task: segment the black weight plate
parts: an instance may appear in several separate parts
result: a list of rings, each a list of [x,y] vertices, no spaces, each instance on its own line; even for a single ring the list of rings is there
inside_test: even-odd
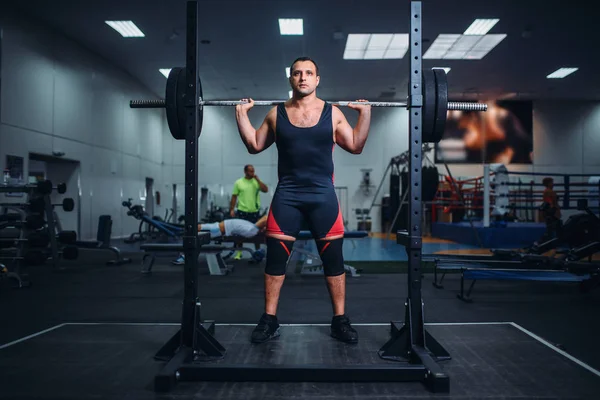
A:
[[[173,137],[178,140],[183,139],[185,135],[182,135],[183,126],[180,126],[177,107],[178,101],[177,97],[178,91],[178,84],[180,68],[172,68],[167,79],[165,98],[166,115],[169,128]]]
[[[71,198],[65,198],[62,203],[63,210],[66,212],[69,212],[73,210],[75,205],[74,200]]]
[[[447,119],[448,93],[448,87],[446,73],[444,69],[433,69],[436,85],[436,103],[433,134],[431,142],[438,143],[442,138],[444,134]]]
[[[424,69],[422,79],[423,98],[422,117],[422,123],[423,127],[422,132],[422,143],[433,142],[430,140],[434,137],[436,102],[436,83],[434,74],[432,70]]]

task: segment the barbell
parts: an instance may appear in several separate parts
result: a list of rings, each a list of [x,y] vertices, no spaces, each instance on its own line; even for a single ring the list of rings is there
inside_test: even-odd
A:
[[[448,88],[446,74],[443,69],[434,68],[430,70],[424,70],[422,82],[423,88],[422,110],[423,114],[423,142],[438,143],[441,139],[445,129],[447,111],[451,110],[472,111],[487,111],[487,104],[470,102],[448,102]],[[185,132],[187,100],[185,96],[186,88],[186,69],[177,67],[170,70],[167,80],[165,95],[165,99],[157,100],[130,100],[130,108],[165,108],[169,128],[173,137],[178,140],[185,140]],[[200,135],[203,118],[203,106],[236,106],[245,103],[239,100],[206,100],[202,98],[202,90],[200,78],[198,80],[198,86],[200,97],[198,101],[199,107],[199,122],[198,135]],[[408,102],[366,102],[344,101],[328,101],[331,105],[346,106],[353,104],[360,105],[369,105],[373,107],[399,107],[408,108]],[[274,106],[285,102],[285,100],[256,100],[254,106]]]
[[[50,194],[53,190],[57,190],[59,194],[64,194],[66,191],[66,183],[61,183],[56,186],[53,186],[52,182],[48,180],[44,180],[39,182],[31,184],[21,185],[8,185],[4,184],[0,185],[0,192],[34,192],[43,195]]]

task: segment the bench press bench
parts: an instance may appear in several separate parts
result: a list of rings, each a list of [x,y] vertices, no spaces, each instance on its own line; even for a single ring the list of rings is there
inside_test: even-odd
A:
[[[445,260],[441,263],[437,260],[434,272],[434,280],[433,285],[438,288],[443,288],[442,282],[445,272],[439,282],[437,276],[437,269],[446,271],[449,270],[457,270],[461,272],[460,291],[456,296],[461,300],[467,302],[472,302],[471,293],[477,280],[493,280],[500,281],[504,280],[521,281],[554,282],[573,282],[580,283],[582,292],[590,290],[598,284],[599,272],[600,267],[596,263],[564,261],[563,269],[532,268],[519,268],[520,263],[514,261],[504,262],[502,267],[494,267],[493,265],[472,263],[464,264],[459,260],[453,261],[449,260]],[[465,280],[471,280],[469,287],[465,292]],[[514,264],[514,268],[510,266]]]
[[[140,248],[144,253],[142,260],[142,267],[141,272],[144,274],[151,274],[157,253],[175,253],[179,254],[185,250],[182,242],[178,243],[146,243],[141,245]],[[210,233],[206,232],[199,232],[198,236],[199,254],[213,255],[218,254],[224,250],[228,249],[228,247],[220,246],[210,246]],[[213,275],[225,275],[231,272],[229,268],[220,257],[214,257],[217,263],[209,261],[209,272]]]
[[[461,270],[461,275],[460,292],[456,297],[465,302],[472,302],[471,293],[475,283],[478,280],[509,280],[547,282],[572,282],[579,283],[583,285],[594,278],[591,274],[576,274],[568,271],[552,270],[524,269],[491,269],[487,267],[480,268],[476,267],[468,267]],[[465,280],[471,280],[471,284],[465,294],[464,284]]]

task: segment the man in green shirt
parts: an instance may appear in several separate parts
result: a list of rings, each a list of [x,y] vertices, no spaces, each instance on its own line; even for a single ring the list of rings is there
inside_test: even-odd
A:
[[[260,192],[267,193],[269,188],[257,177],[253,165],[245,165],[244,170],[245,176],[237,180],[234,184],[230,206],[230,217],[242,219],[255,223],[259,220],[260,199]],[[241,258],[242,253],[238,251],[234,258],[237,259]],[[259,244],[254,244],[258,251]],[[235,210],[237,202],[237,212]],[[240,243],[237,247],[241,247]]]

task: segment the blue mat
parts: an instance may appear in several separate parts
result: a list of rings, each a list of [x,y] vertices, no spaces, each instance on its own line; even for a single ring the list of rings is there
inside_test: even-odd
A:
[[[474,221],[473,225],[478,234],[484,248],[518,248],[531,245],[535,241],[540,239],[545,231],[545,224],[541,223],[526,223],[510,222],[502,227],[492,227],[484,228],[481,221]],[[458,223],[434,223],[432,226],[432,236],[460,243],[478,246],[477,238],[469,222],[462,222]]]

